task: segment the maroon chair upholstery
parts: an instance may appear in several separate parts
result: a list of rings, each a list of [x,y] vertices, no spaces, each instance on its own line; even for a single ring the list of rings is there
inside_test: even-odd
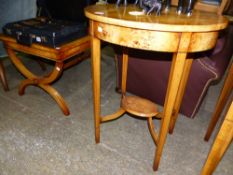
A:
[[[233,53],[233,25],[231,25],[221,34],[217,42],[216,47],[212,50],[207,52],[192,54],[188,56],[194,58],[194,59],[186,89],[180,110],[180,114],[181,113],[188,117],[193,118],[197,112],[200,106],[202,101],[205,96],[208,89],[211,84],[218,82],[224,74],[225,70],[226,70]],[[129,52],[128,77],[127,82],[127,91],[136,95],[149,99],[154,102],[158,104],[162,105],[164,104],[170,68],[171,64],[171,60],[172,54],[168,53],[162,53],[139,50],[130,49]],[[117,87],[120,87],[121,81],[122,48],[115,46],[114,45],[114,49],[117,56],[117,66],[118,70],[117,81],[118,79]]]

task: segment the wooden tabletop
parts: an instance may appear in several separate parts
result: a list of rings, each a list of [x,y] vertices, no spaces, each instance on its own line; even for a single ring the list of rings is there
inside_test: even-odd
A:
[[[110,24],[123,26],[127,27],[143,29],[150,30],[154,30],[176,32],[201,32],[219,30],[223,29],[227,26],[228,22],[227,17],[220,16],[214,13],[205,12],[201,11],[195,11],[194,9],[193,15],[189,17],[183,14],[181,15],[176,14],[176,8],[171,8],[171,10],[167,13],[163,11],[160,16],[153,15],[145,15],[141,13],[143,11],[139,7],[134,5],[122,6],[117,7],[115,4],[109,4],[107,5],[95,5],[89,6],[85,8],[85,15],[90,19],[95,21],[104,22]]]

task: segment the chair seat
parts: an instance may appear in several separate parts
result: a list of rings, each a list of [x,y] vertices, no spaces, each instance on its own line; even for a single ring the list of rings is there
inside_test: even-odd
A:
[[[142,117],[151,117],[155,116],[159,113],[157,109],[157,105],[149,100],[136,96],[123,96],[121,103],[121,107],[131,114],[136,115]]]

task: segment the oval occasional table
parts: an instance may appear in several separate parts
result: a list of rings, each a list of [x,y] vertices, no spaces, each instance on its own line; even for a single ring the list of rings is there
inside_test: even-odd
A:
[[[90,28],[92,55],[92,69],[94,105],[95,133],[96,144],[100,142],[100,123],[118,118],[126,112],[143,117],[147,115],[149,128],[151,134],[157,146],[155,152],[153,169],[157,171],[168,131],[173,129],[179,110],[180,104],[182,99],[192,63],[192,58],[187,57],[188,53],[199,52],[211,49],[215,46],[219,31],[227,27],[228,21],[226,18],[212,13],[194,11],[191,17],[183,15],[177,15],[174,7],[168,13],[162,12],[161,16],[151,15],[144,15],[138,7],[133,5],[116,7],[115,4],[110,5],[96,5],[85,7],[85,14],[89,20]],[[157,113],[156,105],[149,101],[132,96],[128,98],[125,94],[126,90],[127,73],[128,55],[127,48],[141,49],[150,51],[169,52],[173,53],[172,63],[165,101],[164,107],[162,113]],[[101,40],[118,45],[123,47],[122,89],[122,101],[119,110],[113,114],[105,116],[101,116],[100,101],[100,84]],[[154,131],[154,126],[152,120],[153,114],[157,117],[161,117],[161,124],[158,136]]]

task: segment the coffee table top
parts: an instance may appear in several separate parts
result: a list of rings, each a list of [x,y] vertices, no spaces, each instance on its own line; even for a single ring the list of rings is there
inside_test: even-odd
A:
[[[85,8],[85,14],[88,18],[92,20],[101,22],[115,25],[141,29],[150,30],[164,31],[171,32],[200,32],[217,31],[226,28],[228,21],[226,17],[218,15],[214,13],[199,11],[194,10],[192,16],[189,17],[183,14],[180,15],[176,14],[176,8],[172,7],[168,13],[162,12],[160,16],[153,15],[147,15],[143,14],[141,9],[137,6],[134,5],[122,6],[117,7],[115,4],[109,4],[107,5],[95,5],[89,6]]]

